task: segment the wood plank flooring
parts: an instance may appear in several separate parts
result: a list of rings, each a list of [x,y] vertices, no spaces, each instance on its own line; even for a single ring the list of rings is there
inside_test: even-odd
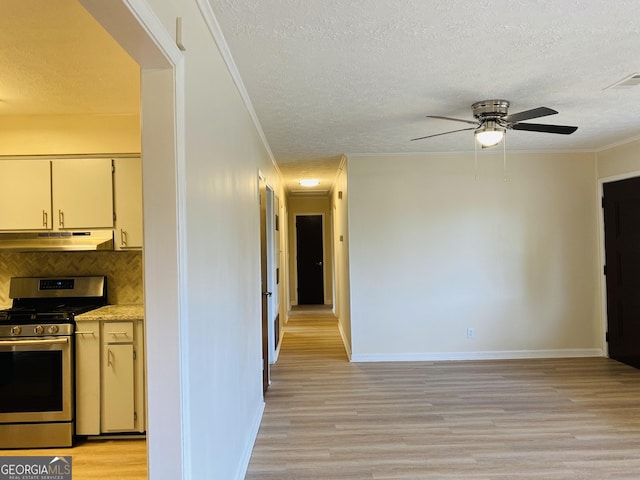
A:
[[[0,456],[72,456],[72,480],[147,480],[147,457],[146,442],[143,438],[135,440],[93,440],[80,443],[72,448],[67,448],[0,450]]]
[[[331,480],[470,479],[637,480],[640,476],[640,371],[605,358],[463,362],[379,363],[349,364],[334,319],[305,316],[291,319],[287,325],[278,363],[273,366],[265,413],[246,477],[247,480]]]

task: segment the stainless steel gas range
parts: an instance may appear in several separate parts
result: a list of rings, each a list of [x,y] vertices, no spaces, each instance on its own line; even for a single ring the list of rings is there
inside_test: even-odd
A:
[[[12,308],[0,312],[0,448],[35,448],[72,446],[74,431],[74,342],[75,316],[106,304],[106,276],[66,277],[16,277],[11,279],[9,297],[13,299]]]

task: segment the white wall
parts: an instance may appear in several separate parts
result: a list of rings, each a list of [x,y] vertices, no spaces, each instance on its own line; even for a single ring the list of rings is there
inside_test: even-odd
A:
[[[598,178],[604,178],[627,174],[640,171],[640,139],[623,145],[618,146],[602,151],[597,154],[598,170]]]
[[[599,291],[596,169],[594,154],[508,154],[509,182],[503,179],[502,154],[479,153],[479,177],[475,181],[473,154],[383,157],[350,156],[348,164],[352,347],[354,360],[518,357],[525,356],[602,355]],[[467,327],[475,329],[475,338],[467,339]]]
[[[351,324],[350,301],[349,255],[348,202],[348,184],[346,164],[346,157],[343,157],[338,175],[331,193],[333,228],[334,268],[334,310],[337,317],[339,328],[348,356],[351,357]]]
[[[195,479],[214,478],[234,479],[241,475],[251,449],[262,411],[261,318],[260,251],[258,173],[259,169],[279,194],[279,179],[228,71],[198,11],[192,2],[170,3],[182,18],[187,49],[185,53],[186,225],[188,332],[188,375],[183,388],[187,388],[190,476]],[[152,4],[166,11],[166,1],[154,0]],[[167,18],[168,28],[173,28],[175,17]]]

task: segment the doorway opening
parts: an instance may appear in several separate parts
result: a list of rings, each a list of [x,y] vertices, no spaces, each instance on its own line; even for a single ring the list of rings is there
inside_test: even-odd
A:
[[[275,362],[276,350],[280,334],[279,315],[278,269],[277,256],[278,235],[277,209],[276,205],[277,199],[273,189],[261,175],[258,180],[259,184],[260,212],[261,289],[262,323],[263,394],[266,394],[270,381],[270,364]]]
[[[295,215],[296,241],[297,291],[297,305],[324,305],[324,266],[323,215]]]
[[[608,352],[610,358],[640,369],[640,304],[637,300],[637,293],[640,288],[640,216],[636,213],[640,211],[640,176],[602,183],[605,256],[606,307]]]
[[[120,2],[104,2],[97,0],[80,0],[82,5],[141,67],[141,94],[143,186],[145,319],[153,320],[145,324],[147,412],[147,452],[149,476],[161,471],[167,478],[184,478],[189,459],[189,451],[185,448],[183,426],[187,424],[185,420],[183,377],[186,351],[181,321],[185,318],[183,299],[185,254],[184,221],[184,122],[180,121],[184,114],[184,66],[181,53],[152,11],[127,0]],[[169,420],[166,411],[177,412]],[[163,328],[147,328],[152,323]],[[176,232],[173,236],[166,232]]]

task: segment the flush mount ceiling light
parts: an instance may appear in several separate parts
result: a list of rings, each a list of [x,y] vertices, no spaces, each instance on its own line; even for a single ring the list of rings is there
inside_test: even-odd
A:
[[[319,185],[320,181],[317,179],[302,179],[298,182],[301,186],[306,187],[313,187]]]
[[[497,126],[496,122],[492,120],[486,120],[482,126],[475,131],[475,137],[478,142],[484,148],[492,147],[496,145],[503,139],[505,130]]]

